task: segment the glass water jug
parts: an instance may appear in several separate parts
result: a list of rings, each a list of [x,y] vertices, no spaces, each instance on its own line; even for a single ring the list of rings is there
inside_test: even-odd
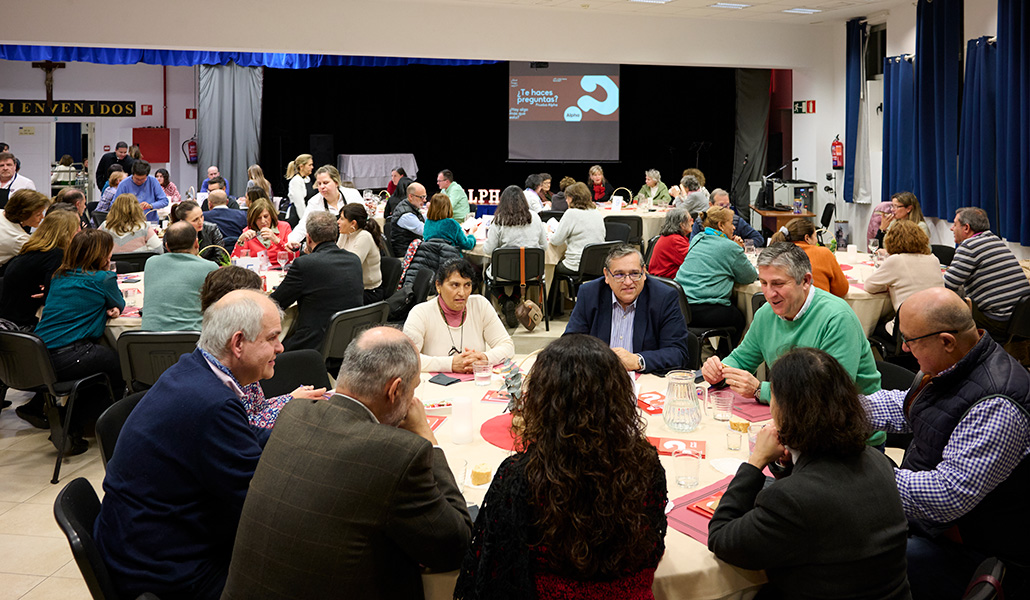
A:
[[[699,426],[703,412],[706,413],[706,406],[708,402],[708,389],[695,384],[696,371],[687,370],[678,370],[668,373],[668,383],[663,411],[663,418],[666,424],[671,430],[682,433],[694,431]]]

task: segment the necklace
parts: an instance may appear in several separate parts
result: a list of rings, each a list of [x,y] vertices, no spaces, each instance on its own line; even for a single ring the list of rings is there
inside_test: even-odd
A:
[[[450,341],[452,342],[451,347],[448,353],[448,356],[453,356],[462,352],[454,343],[452,334],[450,330],[451,328],[444,313],[443,309],[438,303],[438,308],[445,323]],[[467,309],[463,309],[462,312],[460,326],[460,340],[461,348],[463,348],[463,328],[467,312]]]

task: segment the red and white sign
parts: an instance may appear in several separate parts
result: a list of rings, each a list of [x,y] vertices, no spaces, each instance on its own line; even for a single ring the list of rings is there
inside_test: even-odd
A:
[[[680,439],[651,437],[649,435],[648,441],[657,448],[659,455],[672,455],[673,452],[679,450],[695,450],[701,454],[701,458],[705,458],[706,441],[684,440]]]
[[[103,147],[103,151],[107,152],[111,151],[111,146],[109,145],[104,145]]]
[[[196,113],[196,109],[186,109],[185,112],[185,118],[188,119],[195,119],[197,118]]]
[[[806,103],[806,113],[810,114],[814,114],[816,111],[816,100],[807,100]]]
[[[638,397],[638,406],[645,412],[652,415],[663,413],[665,395],[659,392],[643,392]]]
[[[153,114],[153,105],[145,105],[145,104],[140,106],[140,114],[144,116]]]

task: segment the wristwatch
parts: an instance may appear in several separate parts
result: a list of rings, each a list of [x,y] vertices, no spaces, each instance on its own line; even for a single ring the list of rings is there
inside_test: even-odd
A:
[[[638,363],[639,365],[637,370],[642,372],[646,368],[645,364],[645,360],[641,354],[636,354],[636,355],[638,359]]]

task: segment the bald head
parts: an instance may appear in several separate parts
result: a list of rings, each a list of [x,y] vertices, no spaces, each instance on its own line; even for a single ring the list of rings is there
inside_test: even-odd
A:
[[[920,291],[909,297],[901,306],[898,313],[897,330],[906,341],[904,345],[915,357],[924,373],[935,375],[956,364],[980,339],[969,305],[954,292],[941,286]]]
[[[383,424],[397,425],[406,412],[406,406],[397,406],[397,400],[411,397],[419,381],[420,363],[418,353],[411,341],[401,330],[390,327],[376,327],[366,331],[348,345],[337,381],[337,391],[358,400],[367,406]]]
[[[199,249],[198,233],[194,227],[189,223],[185,221],[179,221],[168,226],[165,232],[164,241],[166,247],[168,251],[173,253],[182,252],[193,252]]]
[[[413,204],[420,207],[426,200],[426,190],[424,186],[417,182],[412,182],[407,188],[408,200]]]
[[[906,323],[931,325],[935,329],[954,330],[975,336],[975,326],[970,309],[966,302],[954,292],[944,287],[933,287],[916,293],[909,297],[900,307],[899,314],[901,321]]]
[[[226,192],[220,189],[215,190],[210,192],[207,199],[209,207],[224,206],[228,204],[228,198]]]

